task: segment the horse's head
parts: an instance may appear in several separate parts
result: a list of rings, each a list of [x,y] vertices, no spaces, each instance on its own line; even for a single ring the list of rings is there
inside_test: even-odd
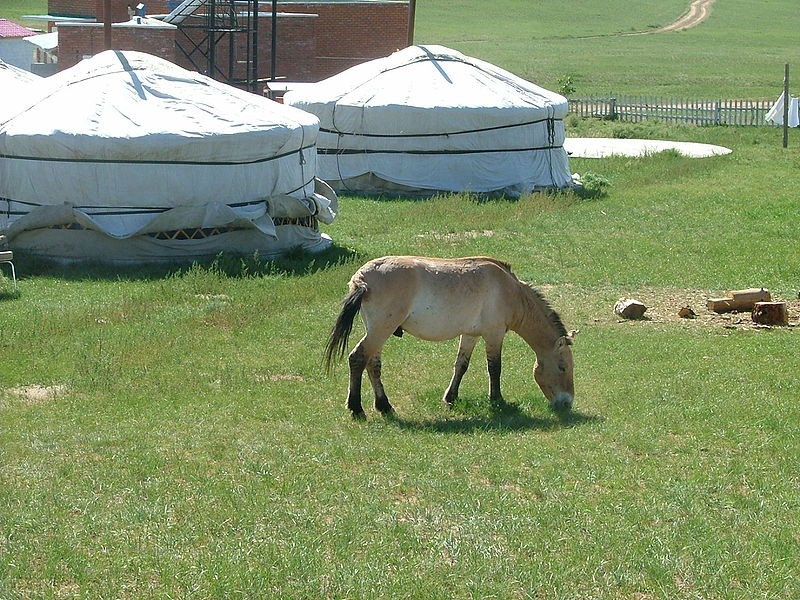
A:
[[[538,353],[534,372],[534,378],[553,408],[558,409],[568,409],[572,406],[574,395],[572,346],[575,332],[571,332],[566,336],[559,337],[551,349]]]

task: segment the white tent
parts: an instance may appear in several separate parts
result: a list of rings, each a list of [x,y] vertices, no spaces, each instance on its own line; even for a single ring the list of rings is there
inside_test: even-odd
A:
[[[568,100],[495,66],[441,46],[411,46],[386,57],[358,65],[317,84],[288,92],[283,102],[320,117],[318,175],[338,190],[373,192],[392,190],[431,192],[442,191],[500,192],[514,196],[541,188],[561,188],[573,185],[564,144],[565,133],[563,119],[568,111]]]
[[[30,72],[4,62],[0,59],[0,89],[2,89],[3,103],[4,105],[10,96],[21,92],[29,84],[42,78]]]
[[[330,239],[319,232],[318,221],[329,223],[335,218],[336,197],[327,185],[316,179],[316,142],[319,124],[316,117],[188,71],[159,58],[136,52],[107,51],[32,86],[29,92],[19,94],[0,111],[0,220],[13,248],[58,259],[100,259],[114,262],[198,258],[226,251],[274,256],[298,245],[314,251],[329,246]]]

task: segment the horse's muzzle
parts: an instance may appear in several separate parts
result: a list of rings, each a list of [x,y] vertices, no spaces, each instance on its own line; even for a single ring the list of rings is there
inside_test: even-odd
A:
[[[551,407],[557,410],[567,410],[571,409],[573,402],[573,396],[567,392],[562,392],[557,393],[551,400]]]

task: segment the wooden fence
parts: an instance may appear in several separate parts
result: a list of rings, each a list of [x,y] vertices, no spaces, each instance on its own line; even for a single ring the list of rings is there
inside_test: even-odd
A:
[[[774,102],[770,101],[723,100],[705,101],[652,98],[619,97],[608,98],[569,99],[570,112],[585,117],[591,117],[633,122],[641,122],[649,119],[673,123],[691,123],[699,125],[752,125],[756,126],[773,125],[764,119]]]

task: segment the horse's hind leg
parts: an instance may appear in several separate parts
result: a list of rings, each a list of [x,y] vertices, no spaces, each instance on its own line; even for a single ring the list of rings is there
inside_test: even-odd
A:
[[[361,402],[361,390],[362,378],[367,362],[362,339],[349,355],[348,359],[350,370],[349,388],[347,402],[347,408],[351,411],[353,418],[364,418],[365,414]]]
[[[491,404],[496,405],[502,405],[504,401],[501,391],[500,382],[502,366],[501,356],[502,350],[502,337],[498,340],[485,339],[486,345],[487,362],[490,385],[489,399]]]
[[[377,354],[368,360],[366,369],[374,391],[375,397],[375,409],[383,414],[393,413],[393,408],[389,401],[384,389],[381,378],[382,363],[380,354]]]
[[[363,372],[366,369],[375,394],[375,409],[384,414],[391,413],[393,409],[384,390],[381,378],[381,351],[385,338],[380,344],[376,344],[374,335],[367,334],[357,345],[349,355],[350,379],[347,407],[352,413],[354,418],[364,418],[365,414],[361,402],[361,389]]]
[[[472,352],[478,342],[478,338],[470,335],[462,335],[458,343],[458,354],[456,354],[456,361],[453,365],[453,376],[444,393],[444,401],[451,409],[458,399],[458,389],[469,365],[469,361],[472,356]]]
[[[445,392],[443,399],[448,406],[452,407],[458,398],[459,389],[462,379],[468,368],[472,353],[477,342],[478,337],[461,335],[457,355],[453,370],[453,375],[448,387]]]

